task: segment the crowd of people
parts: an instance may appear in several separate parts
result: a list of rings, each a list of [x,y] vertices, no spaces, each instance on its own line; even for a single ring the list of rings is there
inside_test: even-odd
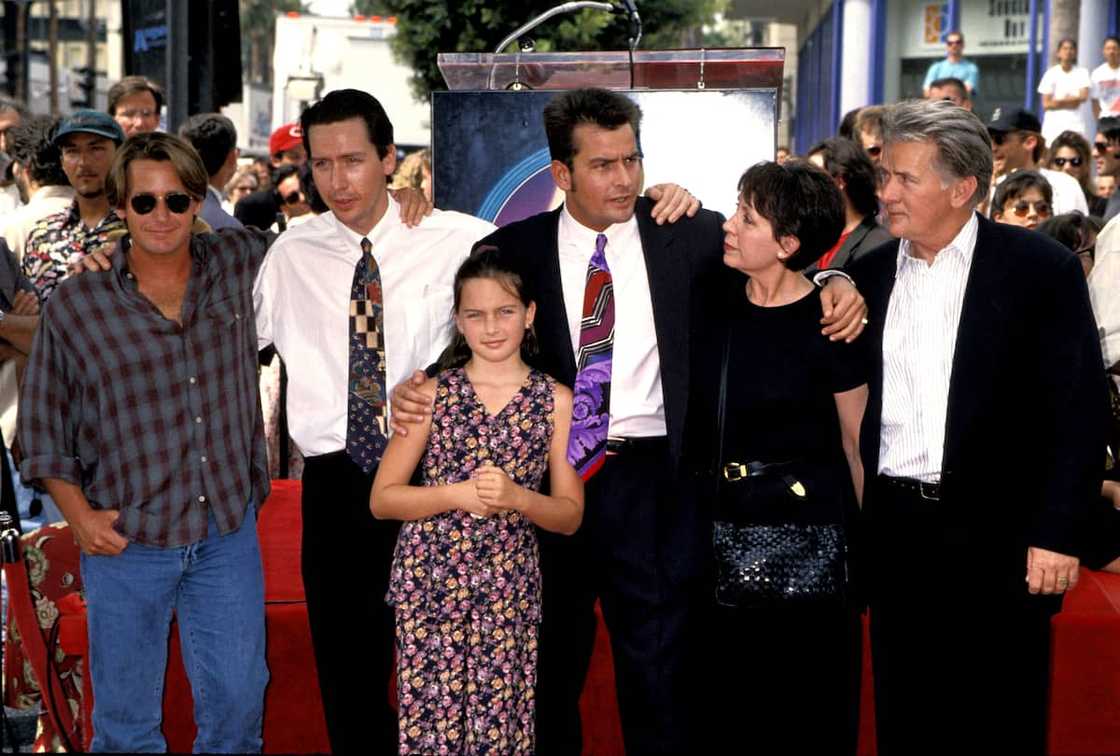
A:
[[[83,110],[53,121],[0,102],[0,146],[11,158],[11,209],[0,218],[0,389],[5,477],[68,523],[79,547],[88,616],[95,752],[161,750],[161,691],[170,621],[176,615],[194,698],[199,752],[259,752],[267,671],[257,514],[275,477],[302,478],[301,564],[314,657],[333,752],[580,754],[580,697],[593,650],[598,600],[610,635],[623,736],[628,753],[855,753],[859,711],[860,615],[869,608],[879,753],[948,753],[958,748],[1044,753],[1051,617],[1084,565],[1120,571],[1120,306],[1110,281],[1120,258],[1120,201],[1093,192],[1088,134],[1063,126],[1055,136],[1026,109],[979,118],[968,105],[980,82],[951,33],[948,60],[924,82],[927,97],[848,113],[835,137],[743,170],[734,215],[723,219],[674,183],[644,188],[640,108],[622,93],[583,88],[554,95],[540,114],[562,207],[499,228],[466,214],[432,208],[430,155],[398,159],[390,114],[366,91],[335,90],[272,133],[267,161],[239,160],[235,126],[221,114],[192,115],[174,135],[158,131],[162,94],[153,82],[129,76],[111,89],[108,112]],[[1120,174],[1120,127],[1107,77],[1092,74],[1097,176]],[[1048,72],[1046,114],[1088,102]],[[1068,75],[1077,48],[1062,40],[1059,63]],[[1110,38],[1104,54],[1120,65],[1120,43]],[[397,700],[383,695],[395,675]]]

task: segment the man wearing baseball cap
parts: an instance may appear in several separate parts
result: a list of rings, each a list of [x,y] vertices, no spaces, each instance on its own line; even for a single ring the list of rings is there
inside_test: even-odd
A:
[[[269,152],[273,173],[283,165],[302,166],[308,158],[303,144],[300,123],[296,122],[285,124],[274,130],[269,140]],[[267,229],[276,221],[280,208],[276,192],[270,188],[251,193],[238,202],[234,211],[235,217],[244,225]]]
[[[994,168],[992,189],[1007,176],[1019,170],[1037,171],[1045,177],[1053,189],[1053,215],[1076,211],[1088,216],[1088,206],[1083,192],[1076,179],[1063,172],[1040,168],[1039,162],[1045,149],[1045,141],[1041,135],[1041,123],[1035,114],[1022,108],[1005,109],[996,108],[987,126],[992,143]]]
[[[62,168],[75,192],[75,199],[69,208],[41,219],[32,229],[28,237],[22,263],[23,271],[45,301],[65,276],[71,263],[92,251],[108,244],[112,233],[122,231],[125,225],[109,205],[105,190],[105,182],[115,153],[125,138],[124,131],[114,118],[103,112],[92,110],[79,110],[61,120],[53,142],[60,152]]]

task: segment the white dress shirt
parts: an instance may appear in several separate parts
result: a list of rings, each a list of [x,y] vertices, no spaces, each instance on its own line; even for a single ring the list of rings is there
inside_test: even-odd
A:
[[[879,473],[892,476],[913,478],[928,482],[939,482],[942,468],[949,387],[964,294],[975,248],[978,225],[977,216],[973,214],[954,239],[934,257],[931,265],[910,255],[910,241],[901,239],[897,257],[896,279],[888,305],[883,340],[883,391],[880,444]]]
[[[632,216],[629,221],[608,227],[603,233],[608,237],[605,254],[613,282],[615,322],[612,362],[609,435],[615,437],[645,437],[667,435],[659,356],[647,270],[636,218]],[[582,225],[563,207],[557,234],[563,296],[574,353],[578,351],[587,269],[596,245],[597,232]]]
[[[360,245],[362,237],[345,226],[329,212],[286,231],[277,239],[264,260],[255,285],[254,296],[259,343],[263,347],[273,342],[286,365],[289,378],[287,407],[290,434],[307,457],[343,450],[346,442],[349,366],[349,303],[355,268],[362,254]],[[468,215],[436,210],[415,228],[409,230],[400,219],[399,206],[390,198],[386,213],[368,235],[380,273],[383,295],[386,387],[389,391],[416,369],[423,369],[436,359],[450,341],[453,277],[475,242],[495,229],[493,225]]]

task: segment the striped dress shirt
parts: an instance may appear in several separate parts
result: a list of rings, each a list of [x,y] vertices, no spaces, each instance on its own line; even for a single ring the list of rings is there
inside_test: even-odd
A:
[[[978,222],[975,212],[949,245],[939,251],[930,265],[910,255],[910,240],[901,239],[897,256],[896,279],[888,306],[882,346],[883,372],[883,394],[878,473],[930,482],[940,481],[943,457],[949,386],[964,295],[977,237]]]

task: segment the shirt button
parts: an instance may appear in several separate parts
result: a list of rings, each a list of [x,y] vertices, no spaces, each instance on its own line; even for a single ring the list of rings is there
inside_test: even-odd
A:
[[[236,320],[240,320],[240,313],[238,312],[236,313],[235,314],[235,318]]]
[[[195,384],[197,381],[196,377],[192,376],[189,379],[189,383],[191,384]]]
[[[202,495],[201,494],[198,498],[199,503],[205,503],[206,501],[206,497]]]
[[[204,463],[206,463],[208,460],[207,456],[204,455],[200,457],[200,461]]]
[[[202,423],[202,419],[201,416],[196,416],[195,420],[196,424],[200,424]]]

